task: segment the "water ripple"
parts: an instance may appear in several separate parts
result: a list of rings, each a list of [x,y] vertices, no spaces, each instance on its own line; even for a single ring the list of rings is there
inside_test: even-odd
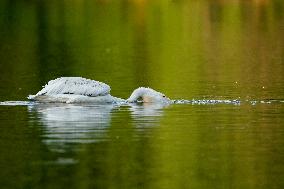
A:
[[[173,100],[171,101],[175,104],[182,104],[203,105],[221,104],[225,104],[240,105],[241,103],[241,101],[236,99],[237,100],[214,100],[210,99],[206,100],[208,99],[196,100],[189,100],[181,99],[179,100]]]

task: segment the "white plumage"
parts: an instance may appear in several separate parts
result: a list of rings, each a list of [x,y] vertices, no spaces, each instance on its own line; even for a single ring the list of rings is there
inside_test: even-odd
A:
[[[88,96],[93,97],[106,95],[110,93],[110,86],[102,82],[97,81],[83,78],[79,77],[62,77],[54,80],[49,81],[47,85],[40,91],[36,94],[36,96],[43,95],[47,95],[66,94],[70,94]]]
[[[110,86],[102,82],[97,81],[83,78],[79,77],[63,77],[53,80],[49,81],[47,85],[35,95],[29,95],[27,99],[34,100],[44,102],[53,102],[76,103],[103,103],[126,102],[137,102],[140,98],[144,102],[167,103],[172,102],[165,95],[161,93],[149,88],[141,87],[133,91],[129,99],[125,100],[120,98],[114,97],[110,95]]]

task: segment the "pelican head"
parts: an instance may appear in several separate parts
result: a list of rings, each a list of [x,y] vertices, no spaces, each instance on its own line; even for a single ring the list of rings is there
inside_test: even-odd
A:
[[[158,92],[150,88],[140,87],[136,89],[135,89],[131,95],[127,100],[129,102],[139,102],[140,100],[145,103],[170,103],[171,101],[170,99],[166,97],[163,93]]]

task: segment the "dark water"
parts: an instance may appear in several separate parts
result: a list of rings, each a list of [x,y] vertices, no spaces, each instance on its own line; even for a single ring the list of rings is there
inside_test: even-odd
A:
[[[27,95],[34,94],[49,80],[62,76],[80,76],[105,82],[112,87],[111,93],[115,96],[127,98],[135,87],[149,86],[164,93],[172,99],[203,99],[240,100],[241,104],[176,104],[165,106],[151,104],[115,105],[30,104],[20,106],[0,106],[0,188],[192,188],[284,188],[284,10],[284,3],[280,0],[238,1],[230,1],[142,0],[116,1],[108,0],[86,1],[25,1],[21,0],[15,1],[1,0],[0,5],[0,101],[25,100]]]

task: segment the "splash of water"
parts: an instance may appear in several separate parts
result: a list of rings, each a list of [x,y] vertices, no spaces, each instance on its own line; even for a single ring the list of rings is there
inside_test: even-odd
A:
[[[2,101],[4,102],[0,102],[0,105],[7,106],[25,106],[38,104],[37,102],[33,101]]]
[[[242,101],[238,99],[230,100],[226,100],[206,99],[196,100],[194,99],[190,100],[182,99],[179,99],[175,100],[171,100],[171,103],[169,104],[182,104],[201,105],[208,105],[223,104],[234,105],[249,104],[253,105],[262,104],[281,103],[283,103],[284,101],[282,100],[246,100]],[[30,106],[38,104],[45,104],[43,103],[42,103],[34,101],[2,101],[4,102],[0,102],[0,105],[7,106]],[[113,105],[120,106],[129,105],[129,103],[125,101],[120,101],[122,102],[116,102],[112,103]],[[143,102],[137,102],[139,104]]]
[[[194,100],[189,100],[182,99],[178,100],[172,100],[173,104],[184,104],[201,105],[208,105],[221,104],[225,104],[240,105],[241,103],[241,101],[239,100],[216,100],[210,99]]]

